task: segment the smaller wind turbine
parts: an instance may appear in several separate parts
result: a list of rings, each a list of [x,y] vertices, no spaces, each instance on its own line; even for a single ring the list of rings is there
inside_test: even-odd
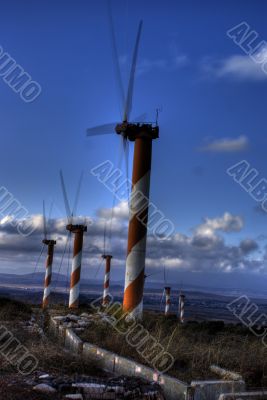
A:
[[[66,228],[69,232],[69,235],[74,232],[74,238],[73,255],[71,275],[70,286],[69,304],[69,308],[78,308],[79,304],[80,283],[81,267],[82,256],[83,242],[83,238],[84,232],[87,232],[87,226],[84,224],[72,224],[73,220],[76,210],[78,202],[80,191],[83,175],[82,173],[79,180],[76,194],[74,204],[73,211],[71,211],[68,199],[65,185],[62,171],[60,171],[60,177],[62,189],[66,211],[68,223]]]
[[[182,286],[181,284],[181,289],[179,294],[179,298],[178,313],[178,317],[181,323],[184,323],[184,310],[185,300],[186,296],[182,293]]]
[[[106,254],[106,224],[105,222],[104,237],[104,253],[102,256],[102,258],[106,261],[105,266],[104,284],[103,297],[102,305],[105,306],[107,306],[108,305],[110,300],[109,295],[110,274],[112,255],[108,254]]]
[[[165,316],[168,316],[170,313],[171,300],[170,299],[171,287],[167,285],[166,279],[166,275],[165,266],[164,267],[164,285],[165,285],[162,296],[161,301],[161,305],[165,294]]]
[[[51,290],[52,268],[53,261],[54,247],[56,245],[56,241],[55,240],[47,239],[47,225],[45,209],[45,203],[43,200],[43,224],[44,238],[42,242],[44,246],[47,245],[46,271],[45,272],[44,290],[42,307],[45,308],[47,307],[50,301]],[[51,208],[52,210],[52,205]]]

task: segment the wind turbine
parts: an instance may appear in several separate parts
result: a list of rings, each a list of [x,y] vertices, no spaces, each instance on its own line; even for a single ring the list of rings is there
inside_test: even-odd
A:
[[[161,301],[161,305],[164,297],[165,295],[165,316],[168,316],[170,312],[171,301],[170,298],[171,292],[171,288],[167,283],[166,279],[166,275],[165,266],[164,267],[164,287],[162,296]]]
[[[56,245],[56,241],[55,240],[47,239],[47,225],[45,209],[45,203],[43,200],[43,223],[44,239],[42,240],[43,246],[47,246],[46,270],[45,272],[44,291],[43,298],[42,307],[45,308],[49,305],[51,292],[52,267],[53,262],[54,246]],[[52,205],[51,208],[52,210]]]
[[[179,298],[178,313],[178,317],[181,323],[184,323],[184,310],[185,300],[186,296],[183,294],[182,289],[182,283],[181,285],[181,289],[179,294]]]
[[[86,134],[90,136],[110,133],[115,130],[118,135],[121,135],[126,157],[126,165],[128,156],[128,145],[129,141],[134,142],[133,172],[132,177],[132,190],[130,202],[130,208],[126,265],[123,310],[127,312],[136,318],[141,319],[143,310],[143,295],[145,275],[145,268],[146,246],[149,199],[152,150],[152,140],[158,138],[159,134],[159,128],[157,123],[129,122],[131,118],[132,102],[135,76],[139,46],[141,35],[143,22],[140,21],[138,29],[133,54],[129,80],[126,97],[124,95],[124,91],[121,76],[114,30],[111,11],[109,6],[109,13],[113,54],[116,76],[118,83],[121,103],[123,104],[123,117],[121,123],[111,123],[88,129]],[[142,198],[142,205],[140,210],[140,197],[136,198],[136,194],[141,194]]]
[[[64,179],[62,171],[60,171],[60,178],[64,200],[68,222],[66,228],[69,232],[69,235],[74,232],[74,237],[73,254],[71,276],[70,285],[69,304],[69,308],[74,309],[78,308],[79,304],[80,283],[81,267],[82,256],[83,242],[83,238],[84,232],[87,232],[87,226],[84,224],[72,224],[73,220],[76,210],[78,202],[80,191],[83,175],[82,173],[79,180],[76,194],[74,204],[73,211],[71,212],[66,190]]]
[[[106,261],[105,266],[104,282],[103,299],[102,304],[103,306],[107,306],[108,305],[110,300],[109,295],[110,274],[112,255],[108,254],[106,254],[106,224],[105,222],[104,237],[104,253],[102,256],[103,260],[105,260]]]

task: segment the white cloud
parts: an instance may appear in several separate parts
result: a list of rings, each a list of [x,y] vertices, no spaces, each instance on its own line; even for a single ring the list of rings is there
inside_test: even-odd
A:
[[[252,58],[248,55],[244,54],[232,55],[226,58],[219,60],[215,60],[210,58],[206,58],[202,65],[205,71],[219,78],[226,77],[230,77],[235,78],[241,80],[250,80],[254,81],[267,79],[267,73],[262,69],[263,64],[267,63],[267,48],[264,47],[252,56],[260,62],[257,62]]]
[[[110,208],[100,208],[97,212],[97,216],[104,219],[109,220],[113,215],[113,218],[124,219],[128,219],[129,215],[128,201],[123,201],[121,202],[113,208],[113,212]]]
[[[267,79],[267,74],[262,70],[261,65],[254,62],[249,56],[243,55],[236,55],[228,58],[223,61],[217,71],[217,75],[220,77],[227,76],[231,76],[236,77],[243,80],[247,79],[254,80],[262,80]]]
[[[157,240],[152,235],[148,235],[146,264],[149,269],[160,270],[164,265],[175,273],[183,272],[212,272],[229,273],[239,271],[253,271],[264,270],[267,260],[252,259],[251,254],[258,249],[257,243],[249,237],[238,244],[234,245],[227,244],[220,233],[241,232],[244,222],[240,216],[225,212],[224,214],[215,218],[205,218],[202,223],[193,228],[192,235],[186,235],[178,232],[166,240]],[[6,224],[0,225],[0,260],[3,267],[1,272],[7,272],[4,265],[14,265],[18,272],[32,272],[42,245],[43,234],[41,224],[39,224],[33,234],[26,238],[19,235],[15,227],[11,227],[6,220]],[[112,269],[113,279],[123,279],[124,276],[128,226],[125,202],[116,206],[114,212],[115,217],[111,226],[109,220],[107,224],[106,250],[111,251],[113,256]],[[105,209],[100,209],[93,218],[89,218],[92,222],[88,227],[88,231],[85,235],[84,240],[83,277],[93,276],[103,253],[103,240],[105,221],[103,217],[111,214]],[[48,230],[57,241],[54,260],[54,270],[57,271],[60,263],[67,236],[65,227],[66,219],[53,219],[48,226]],[[67,253],[61,272],[67,272]],[[84,222],[85,217],[79,216],[74,222]],[[40,221],[40,215],[35,215],[31,218],[36,221]]]
[[[240,231],[243,227],[244,223],[242,218],[239,216],[235,216],[230,213],[227,212],[226,211],[222,217],[212,218],[214,219],[205,218],[204,222],[196,227],[195,232],[196,235],[207,236],[212,236],[214,235],[216,231],[220,231],[228,233],[231,232],[236,232]]]
[[[210,152],[217,152],[224,153],[239,152],[244,151],[248,148],[249,142],[247,137],[243,135],[242,135],[237,138],[223,138],[214,140],[198,149],[199,151]]]

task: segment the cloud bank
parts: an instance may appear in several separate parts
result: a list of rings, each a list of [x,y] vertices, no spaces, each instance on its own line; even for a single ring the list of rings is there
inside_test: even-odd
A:
[[[179,277],[179,273],[183,272],[203,274],[212,272],[225,275],[233,272],[237,273],[253,273],[266,272],[266,261],[254,257],[259,247],[257,242],[251,238],[245,238],[235,245],[227,243],[226,239],[228,234],[241,233],[245,222],[240,216],[226,212],[222,215],[214,218],[205,217],[200,224],[192,228],[192,234],[188,235],[178,232],[166,240],[159,240],[150,235],[148,236],[146,265],[149,271],[161,271],[164,265]],[[113,215],[112,226],[109,221],[111,210],[102,208],[97,211],[95,216],[86,219],[89,223],[87,232],[84,239],[83,276],[87,278],[95,276],[95,272],[100,262],[104,244],[103,236],[106,224],[106,251],[111,251],[113,256],[112,265],[113,279],[123,280],[124,276],[127,244],[128,218],[127,203],[123,202],[115,207]],[[26,238],[19,235],[6,219],[0,223],[0,272],[5,273],[13,272],[20,273],[28,273],[33,271],[37,259],[42,245],[43,234],[42,229],[42,219],[40,215],[33,215],[32,218],[36,228],[33,234]],[[50,236],[58,241],[55,250],[54,271],[58,271],[67,238],[65,229],[66,221],[60,218],[51,220],[48,226],[48,231],[54,233]],[[61,272],[65,274],[67,266],[67,255],[71,247],[68,243],[65,260]],[[83,223],[86,217],[78,217],[75,222]],[[44,271],[44,258],[39,267],[39,271]]]
[[[203,152],[220,153],[226,153],[241,152],[247,150],[249,145],[249,142],[247,137],[243,135],[240,136],[236,138],[223,138],[214,140],[203,146],[199,148],[198,149],[198,150]]]

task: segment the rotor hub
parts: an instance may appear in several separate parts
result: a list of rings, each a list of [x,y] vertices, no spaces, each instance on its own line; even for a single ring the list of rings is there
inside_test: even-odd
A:
[[[130,141],[134,141],[138,138],[151,139],[155,139],[159,137],[159,129],[158,125],[151,124],[133,123],[124,122],[120,124],[117,124],[115,129],[116,133],[121,135],[125,138],[126,138]]]
[[[111,259],[114,257],[111,255],[102,255],[102,258],[105,259]]]
[[[45,239],[42,241],[43,244],[48,245],[56,245],[56,241],[55,240],[51,240]]]
[[[79,232],[87,232],[87,226],[80,224],[82,225],[77,224],[79,225],[68,224],[66,227],[66,231],[67,230],[74,233]]]

